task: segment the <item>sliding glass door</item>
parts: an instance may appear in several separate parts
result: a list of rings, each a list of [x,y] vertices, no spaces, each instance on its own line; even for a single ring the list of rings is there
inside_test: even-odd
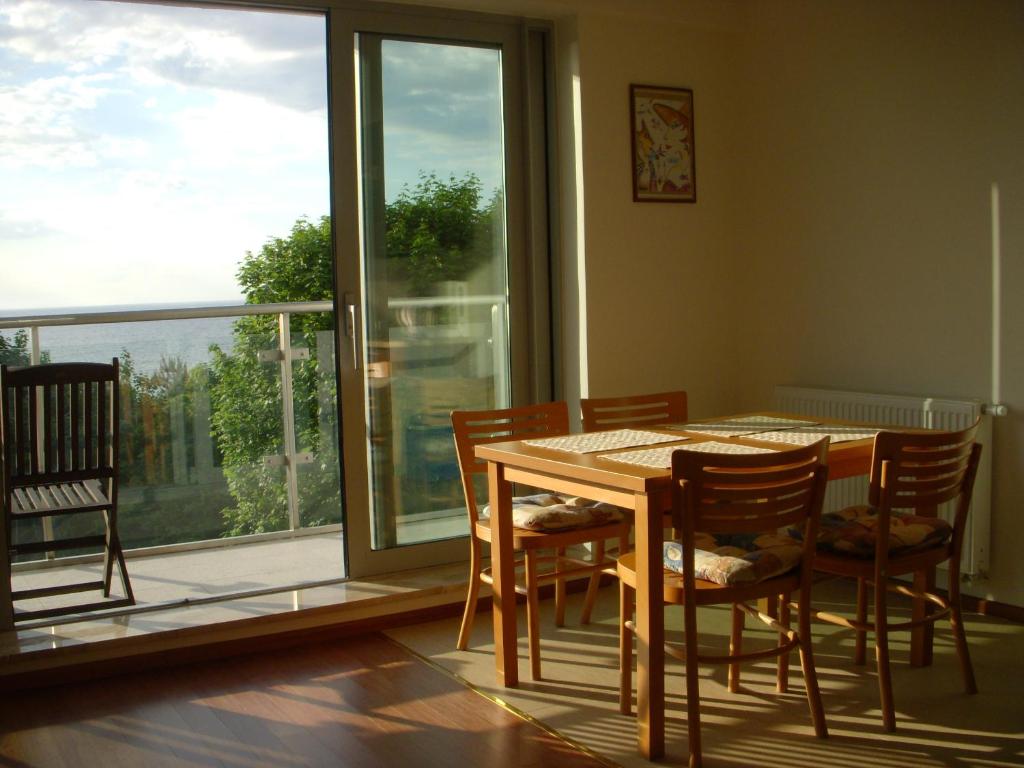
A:
[[[346,330],[342,369],[349,558],[353,575],[466,558],[468,525],[448,415],[452,409],[505,407],[512,401],[514,346],[526,344],[514,318],[524,310],[509,301],[524,264],[521,205],[522,196],[520,120],[512,119],[520,95],[518,27],[499,23],[465,23],[387,13],[332,23],[333,60],[353,61],[351,92],[335,83],[334,97],[357,104],[352,124],[335,109],[335,147],[346,143],[335,184],[339,264],[338,281],[345,299]]]

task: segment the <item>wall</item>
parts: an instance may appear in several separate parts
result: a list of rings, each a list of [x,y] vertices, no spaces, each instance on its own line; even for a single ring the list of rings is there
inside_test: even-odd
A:
[[[742,360],[732,352],[740,330],[734,292],[736,243],[733,216],[736,209],[737,169],[732,157],[737,133],[735,6],[721,3],[713,14],[700,5],[687,8],[702,12],[693,17],[658,18],[634,13],[580,12],[577,18],[582,126],[582,175],[585,194],[585,248],[587,374],[583,385],[595,396],[686,387],[692,412],[695,416],[717,414],[732,407]],[[633,83],[687,87],[694,89],[697,204],[632,203],[629,86]]]
[[[988,400],[992,398],[991,184],[1000,185],[1002,232],[1001,392],[1012,415],[995,421],[991,580],[971,586],[970,592],[1024,605],[1024,559],[1018,555],[1024,531],[1024,326],[1024,192],[1024,5],[1014,2],[954,2],[828,3],[773,0],[744,7],[740,68],[744,89],[736,148],[744,183],[734,224],[741,229],[738,280],[747,299],[746,329],[737,339],[744,364],[737,405],[742,408],[765,405],[776,383],[799,383],[886,392],[964,396]]]

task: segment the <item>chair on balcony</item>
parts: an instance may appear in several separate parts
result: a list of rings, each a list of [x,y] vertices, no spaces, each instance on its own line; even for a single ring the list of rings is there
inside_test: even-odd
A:
[[[949,617],[966,693],[978,692],[968,649],[960,604],[960,566],[966,521],[982,447],[974,441],[977,424],[963,431],[915,433],[882,431],[875,438],[869,480],[869,505],[852,507],[823,515],[815,567],[817,571],[857,579],[856,617],[852,620],[832,613],[815,612],[815,617],[856,631],[854,659],[857,664],[865,664],[866,632],[874,632],[883,726],[886,731],[896,730],[888,638],[891,631],[917,628],[926,633],[937,619]],[[893,621],[888,618],[887,595],[891,591],[915,598],[918,604],[909,620]],[[945,561],[948,565],[948,591],[944,596],[934,589],[934,568]],[[955,504],[953,524],[937,516],[937,506],[948,501]],[[873,587],[874,621],[867,620],[868,586]],[[920,664],[929,664],[930,639],[923,647]],[[890,579],[913,573],[913,585]],[[939,608],[929,613],[928,606]]]
[[[687,421],[687,395],[685,391],[672,391],[661,393],[615,397],[581,398],[582,427],[585,432],[623,428],[640,428],[675,423],[681,423]]]
[[[778,657],[777,690],[784,694],[788,685],[788,654],[798,647],[811,717],[817,737],[828,736],[815,670],[811,642],[810,597],[816,533],[827,480],[828,438],[809,446],[765,454],[714,454],[676,449],[672,458],[672,508],[682,540],[665,542],[663,595],[665,605],[683,605],[684,644],[652,648],[651,653],[668,653],[684,661],[690,768],[701,765],[701,730],[698,662],[728,665],[728,686],[731,693],[740,690],[740,662]],[[620,712],[631,712],[633,614],[637,579],[636,554],[630,553],[618,559],[620,583]],[[728,654],[706,654],[698,644],[698,606],[731,605],[731,633]],[[745,614],[759,619],[780,636],[777,645],[744,652],[741,645]],[[790,596],[799,593],[797,629],[790,627]],[[779,611],[761,612],[751,603],[756,600],[778,601]],[[792,528],[799,531],[798,537],[779,532]]]
[[[580,622],[589,623],[602,573],[614,573],[615,561],[605,558],[605,542],[616,538],[621,553],[626,549],[630,524],[618,508],[608,504],[544,493],[531,496],[513,498],[513,549],[524,556],[515,566],[525,568],[525,585],[516,584],[516,592],[526,596],[530,667],[533,680],[541,677],[539,642],[539,585],[555,583],[556,625],[562,626],[564,621],[566,581],[585,575],[590,577]],[[568,408],[565,401],[547,404],[495,410],[453,411],[451,417],[470,525],[471,561],[470,579],[464,613],[457,643],[459,651],[467,648],[476,610],[481,583],[493,584],[491,569],[482,566],[482,544],[492,541],[488,507],[479,508],[474,479],[486,474],[487,464],[475,457],[474,446],[484,443],[565,435],[569,432]],[[567,556],[565,548],[592,542],[592,559],[588,561]],[[539,556],[540,549],[554,550],[554,555]],[[553,564],[551,570],[539,571],[538,565]]]
[[[110,364],[66,363],[16,367],[0,366],[0,443],[2,447],[3,517],[10,562],[18,556],[101,547],[104,553],[103,579],[11,592],[13,621],[23,621],[135,604],[117,528],[119,429],[119,366],[116,358]],[[109,599],[115,559],[119,568],[124,597],[31,610],[14,611],[15,602],[97,590]],[[82,533],[82,524],[68,536],[46,535],[28,542],[18,540],[37,520],[44,531],[49,523],[59,527],[74,517],[87,524],[87,517],[101,516],[102,533]]]

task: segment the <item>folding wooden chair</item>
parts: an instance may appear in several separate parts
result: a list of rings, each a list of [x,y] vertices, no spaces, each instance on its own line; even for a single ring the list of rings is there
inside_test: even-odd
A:
[[[119,366],[116,358],[111,364],[65,363],[18,367],[0,366],[0,441],[3,447],[2,495],[4,523],[10,561],[20,555],[38,555],[49,552],[102,547],[104,552],[103,580],[11,591],[12,602],[101,589],[104,599],[110,596],[114,560],[118,563],[124,594],[122,598],[33,610],[12,611],[15,622],[135,604],[117,529],[117,502],[119,435]],[[15,541],[27,526],[22,521],[50,519],[56,523],[65,517],[101,514],[104,533],[28,541]]]

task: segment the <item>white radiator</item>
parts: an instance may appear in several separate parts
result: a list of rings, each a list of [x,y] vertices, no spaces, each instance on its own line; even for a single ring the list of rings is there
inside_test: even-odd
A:
[[[983,579],[988,569],[990,545],[991,485],[991,416],[983,414],[983,404],[979,401],[878,394],[793,386],[776,386],[775,391],[775,408],[780,411],[814,417],[842,419],[896,427],[918,427],[953,430],[966,428],[981,418],[977,440],[984,446],[967,523],[961,567],[963,574]],[[867,503],[867,476],[834,481],[829,483],[825,501],[825,511],[835,510],[854,504]],[[952,522],[952,504],[940,506],[940,514]]]

